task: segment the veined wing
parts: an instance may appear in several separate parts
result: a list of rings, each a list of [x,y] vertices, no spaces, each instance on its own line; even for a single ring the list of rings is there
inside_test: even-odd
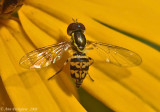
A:
[[[119,66],[123,66],[127,67],[134,66],[141,64],[142,60],[140,56],[136,53],[125,48],[120,47],[104,43],[98,42],[87,41],[87,45],[90,46],[91,46],[95,49],[92,50],[96,50],[99,56],[100,55],[103,59],[104,57],[104,60],[105,62],[114,64]],[[92,51],[91,49],[90,53]]]
[[[19,62],[22,67],[30,69],[33,68],[40,68],[45,67],[51,64],[52,63],[54,63],[61,58],[62,54],[70,48],[70,42],[61,42],[61,43],[50,45],[45,47],[39,48],[28,53],[21,58],[20,62]]]

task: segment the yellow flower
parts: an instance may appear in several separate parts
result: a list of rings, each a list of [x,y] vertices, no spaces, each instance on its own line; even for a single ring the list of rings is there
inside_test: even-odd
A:
[[[139,54],[142,58],[143,62],[140,66],[131,68],[121,68],[106,64],[96,64],[90,67],[89,73],[95,80],[93,83],[87,76],[82,85],[82,88],[95,98],[114,111],[127,112],[153,112],[160,111],[160,81],[159,83],[160,73],[159,69],[160,65],[160,56],[159,52],[160,48],[159,29],[158,30],[159,22],[159,12],[158,3],[149,0],[143,1],[131,1],[91,0],[86,1],[84,0],[71,0],[69,1],[65,0],[61,1],[55,0],[26,0],[23,6],[18,13],[21,25],[13,20],[5,21],[7,20],[1,20],[0,38],[0,51],[2,55],[0,55],[0,69],[2,80],[14,106],[18,108],[25,107],[29,109],[33,108],[37,108],[38,112],[67,111],[74,111],[82,112],[88,110],[87,106],[85,106],[82,100],[78,101],[78,94],[77,91],[68,75],[70,71],[66,69],[60,74],[50,81],[46,80],[58,70],[59,64],[54,66],[55,70],[52,66],[37,71],[31,70],[25,70],[18,65],[20,58],[26,53],[37,48],[52,44],[58,42],[63,37],[68,37],[66,31],[67,26],[72,22],[72,18],[78,18],[78,21],[82,23],[86,26],[86,38],[89,40],[94,40],[111,44],[127,48]],[[96,54],[88,53],[92,58],[96,58]],[[94,108],[94,104],[90,101],[90,105]],[[83,98],[82,93],[80,93],[79,98]]]

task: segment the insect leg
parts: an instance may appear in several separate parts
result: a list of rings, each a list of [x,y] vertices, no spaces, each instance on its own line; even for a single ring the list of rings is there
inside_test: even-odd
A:
[[[86,50],[93,50],[95,48],[91,47],[90,48],[86,48]]]
[[[93,64],[94,62],[94,60],[93,59],[89,57],[88,60],[89,58],[89,66]]]
[[[95,80],[89,75],[89,74],[88,72],[88,75],[92,82],[93,81]]]
[[[90,57],[88,57],[89,61],[89,66],[93,64],[94,62],[94,60]],[[88,75],[92,82],[93,81],[95,80],[89,75],[89,74],[88,72]]]
[[[49,78],[47,79],[49,80],[61,72],[66,64],[70,61],[70,58],[68,58],[65,62],[61,69],[52,76]]]

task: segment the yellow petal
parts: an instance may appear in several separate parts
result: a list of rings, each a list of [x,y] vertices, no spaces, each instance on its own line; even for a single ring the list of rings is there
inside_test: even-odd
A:
[[[78,14],[75,10],[74,10],[67,7],[71,7],[65,4],[65,1],[64,4],[57,4],[60,2],[56,2],[56,6],[52,7],[51,7],[55,2],[48,1],[48,3],[45,3],[43,0],[39,1],[32,1],[32,2],[28,0],[27,3],[29,2],[30,4],[39,8],[41,8],[41,10],[45,10],[46,11],[53,16],[57,15],[56,16],[56,18],[59,14],[58,11],[65,14],[61,14],[69,17],[76,17],[81,19],[79,21],[85,24],[87,28],[86,33],[90,35],[93,38],[98,41],[103,41],[108,43],[125,47],[136,52],[142,56],[143,62],[144,63],[145,63],[144,68],[147,71],[152,73],[157,77],[159,77],[160,72],[158,69],[158,68],[160,65],[159,63],[156,63],[160,60],[159,57],[159,52],[158,52],[155,50],[146,45],[131,38],[113,30],[104,26],[85,16],[79,12]],[[71,18],[60,18],[60,20],[71,22]],[[35,21],[38,21],[38,16],[36,20],[34,17]],[[28,6],[25,10],[30,9]],[[76,7],[73,7],[75,5],[72,5],[72,7],[76,9]],[[63,7],[63,11],[61,8],[58,7]],[[51,27],[53,26],[51,25],[47,25]],[[145,61],[146,60],[148,61],[146,64]],[[31,13],[28,12],[30,15],[31,17]],[[87,38],[88,38],[90,39],[91,38],[87,36]],[[46,6],[49,8],[44,8]],[[59,29],[60,27],[62,25],[59,25]],[[57,12],[55,12],[53,11],[56,10]],[[152,54],[148,53],[151,52],[152,52]],[[41,27],[41,25],[38,26]],[[154,59],[152,58],[153,56],[154,58]],[[57,23],[56,21],[55,23]],[[142,52],[143,51],[145,52]],[[151,62],[153,63],[150,63]],[[148,69],[149,68],[151,69]]]
[[[49,82],[46,79],[46,77],[44,71],[43,73],[34,71],[35,70],[30,70],[30,71],[22,69],[19,65],[19,60],[24,54],[24,48],[26,52],[29,48],[33,48],[33,47],[27,39],[27,35],[26,37],[22,32],[21,27],[16,22],[11,20],[12,21],[3,21],[0,23],[4,25],[0,28],[0,48],[1,46],[0,52],[4,55],[0,55],[0,62],[1,76],[2,78],[8,93],[15,107],[17,108],[38,109],[37,111],[41,112],[60,111],[77,111],[82,112],[86,110],[81,106],[77,100],[70,91],[74,90],[73,89],[71,83],[69,86],[71,87],[70,90],[63,84],[61,84],[61,89],[60,87],[58,82],[59,82],[58,76],[56,79]],[[46,74],[47,76],[51,75],[49,73],[51,73],[56,72],[52,69],[50,69],[50,72]],[[68,80],[70,79],[66,79],[66,83]],[[27,45],[29,46],[25,46],[25,44]],[[29,47],[28,49],[26,48]]]
[[[90,73],[93,78],[96,81],[92,82],[89,80],[85,80],[83,85],[86,90],[87,91],[95,97],[100,100],[105,104],[109,106],[111,108],[116,111],[128,112],[128,111],[132,112],[139,111],[156,112],[157,109],[153,108],[152,105],[148,104],[148,103],[145,98],[143,101],[142,97],[143,96],[139,96],[139,92],[136,93],[130,86],[131,85],[123,85],[123,82],[121,85],[121,82],[117,82],[117,80],[112,79],[112,76],[109,77],[101,72],[96,71],[96,69],[91,67],[90,69]],[[142,95],[146,94],[143,92],[142,92]],[[137,88],[139,88],[137,84],[136,87]],[[142,89],[141,87],[140,89]],[[158,100],[157,101],[158,103]]]
[[[25,107],[29,109],[31,107],[39,109],[37,110],[44,111],[49,109],[42,105],[48,103],[48,105],[50,108],[50,110],[55,109],[58,111],[60,110],[55,102],[52,98],[47,89],[44,85],[36,72],[34,73],[33,71],[29,73],[22,73],[22,69],[21,71],[18,63],[19,56],[22,54],[24,54],[22,49],[18,44],[14,38],[11,34],[6,27],[2,27],[1,30],[1,39],[1,53],[4,55],[1,55],[1,74],[2,78],[9,95],[10,96],[15,107],[19,108],[23,108]],[[29,80],[28,76],[29,77],[30,77],[34,80]],[[42,93],[43,93],[43,91],[46,95],[45,97]],[[52,108],[51,102],[54,106],[54,108]],[[38,98],[38,96],[40,97],[41,95],[41,98]],[[11,48],[13,49],[15,50],[11,50]],[[37,77],[36,79],[35,81],[35,77]],[[17,58],[15,58],[16,55]],[[49,101],[47,100],[50,99]]]
[[[33,43],[37,46],[41,46],[41,47],[45,45],[49,45],[55,43],[56,43],[56,41],[61,39],[62,38],[61,35],[64,36],[63,33],[64,30],[60,30],[62,29],[66,29],[67,25],[66,25],[62,22],[59,20],[58,20],[39,10],[34,8],[34,7],[24,5],[22,8],[23,9],[19,11],[20,20],[21,20],[23,27],[24,28],[26,32],[29,36]],[[36,20],[38,19],[39,21]],[[28,10],[25,10],[26,9]]]
[[[0,108],[1,106],[0,110],[1,112],[5,110],[6,107],[11,108],[13,108],[13,105],[8,95],[3,83],[1,77],[0,78],[0,92],[1,90],[0,99]]]
[[[100,21],[104,23],[109,27],[115,29],[131,36],[139,40],[148,42],[155,45],[157,48],[160,44],[160,40],[158,37],[160,36],[159,29],[158,31],[160,24],[159,20],[160,18],[159,11],[159,7],[156,5],[159,4],[159,1],[154,1],[150,0],[142,1],[137,0],[131,1],[127,1],[119,0],[121,1],[102,0],[103,1],[98,0],[94,0],[95,2],[89,0],[89,1],[83,1],[72,0],[70,1],[64,0],[62,5],[61,6],[67,4],[66,7],[69,7],[70,9],[77,10],[77,13],[83,13],[87,16]],[[59,6],[61,3],[61,1],[57,1],[55,6]],[[81,7],[83,6],[84,8]],[[43,9],[46,10],[48,9]]]
[[[143,62],[141,66],[136,68],[125,69],[101,65],[98,65],[94,67],[91,67],[90,71],[95,81],[93,84],[87,77],[84,82],[83,86],[88,92],[101,101],[107,106],[111,107],[114,111],[131,112],[140,112],[145,111],[150,112],[159,111],[160,109],[159,105],[160,103],[159,95],[160,91],[160,85],[159,81],[160,73],[159,68],[160,64],[158,62],[160,61],[159,52],[152,48],[136,40],[135,40],[128,36],[122,34],[99,23],[91,18],[93,13],[103,15],[102,19],[104,23],[111,22],[111,23],[116,22],[115,25],[120,25],[115,20],[109,19],[104,19],[108,17],[103,10],[103,6],[101,7],[95,4],[90,3],[83,1],[78,1],[78,5],[74,0],[72,3],[67,4],[67,1],[53,1],[49,0],[46,2],[43,0],[36,1],[36,0],[32,1],[28,0],[23,8],[20,13],[20,17],[22,15],[21,12],[25,13],[25,15],[29,17],[31,21],[44,31],[48,28],[51,30],[55,31],[55,33],[60,33],[53,27],[54,23],[57,26],[57,22],[61,24],[57,28],[61,29],[62,25],[62,33],[64,30],[65,23],[70,23],[73,16],[79,19],[79,22],[83,23],[86,27],[87,39],[96,40],[120,46],[127,48],[136,52],[142,57]],[[65,22],[64,25],[60,22],[54,21],[53,17]],[[153,36],[152,40],[147,39],[152,42],[158,44],[159,44]],[[137,26],[135,26],[134,34],[140,35],[137,29],[136,31]],[[51,19],[52,26],[49,23],[45,24],[46,20],[48,21]],[[90,54],[93,59],[96,59],[96,55]],[[119,75],[125,75],[130,75],[127,77],[116,76]],[[25,29],[26,25],[22,25],[28,34],[29,32]],[[143,32],[144,37],[149,37],[149,34],[145,35]],[[44,18],[45,19],[40,19],[40,15]],[[86,6],[85,8],[81,8],[82,6]],[[145,31],[149,31],[148,29],[144,29]],[[91,4],[91,9],[88,4]],[[102,17],[97,16],[98,19]],[[113,12],[110,16],[113,16]],[[129,20],[126,18],[125,21]],[[120,16],[120,11],[118,15]],[[52,36],[54,35],[50,33]],[[96,15],[92,16],[95,17]]]
[[[57,40],[57,39],[61,40],[61,38],[66,38],[60,30],[60,29],[57,28],[59,24],[63,25],[64,27],[67,26],[58,20],[56,22],[56,19],[51,17],[50,18],[44,13],[38,10],[28,6],[25,6],[20,10],[19,14],[23,27],[29,36],[29,37],[34,44],[39,47],[47,46],[48,45],[55,44]],[[36,20],[40,17],[44,17],[47,19],[42,19],[45,21],[40,21]],[[74,95],[77,96],[75,90],[76,89],[72,89],[72,92],[76,94]],[[54,23],[57,23],[57,27],[52,27],[53,24],[54,26]],[[33,14],[32,17],[34,17],[30,19],[26,18],[32,16],[29,14]],[[23,13],[26,9],[24,8],[27,8],[28,11],[25,13]],[[56,66],[60,65],[58,66],[60,67],[63,63],[61,64],[56,64]],[[66,60],[66,59],[62,59],[62,62],[65,62]],[[67,79],[66,81],[65,79],[64,82],[68,83]],[[42,28],[43,28],[43,30],[39,30]],[[56,30],[55,31],[55,32],[52,31]],[[28,46],[23,46],[26,47]],[[46,27],[47,25],[47,29]],[[67,58],[67,56],[65,57]],[[35,23],[36,22],[38,23]],[[59,33],[56,33],[57,32]],[[59,38],[56,38],[57,37]]]
[[[80,88],[78,89],[80,101],[81,103],[88,112],[113,112],[113,110],[112,110],[108,107],[107,107],[101,102],[99,100],[92,96],[88,93],[82,88]]]

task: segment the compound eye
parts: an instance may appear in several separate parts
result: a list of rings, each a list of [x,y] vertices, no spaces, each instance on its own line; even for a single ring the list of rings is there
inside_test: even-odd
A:
[[[78,23],[78,28],[79,28],[84,31],[85,30],[85,26],[81,23]]]
[[[71,23],[68,27],[67,30],[67,34],[71,36],[72,32],[76,29],[76,24],[75,23]]]
[[[67,34],[71,36],[73,32],[78,31],[84,32],[85,28],[83,24],[79,23],[72,23],[68,26],[67,30]]]

